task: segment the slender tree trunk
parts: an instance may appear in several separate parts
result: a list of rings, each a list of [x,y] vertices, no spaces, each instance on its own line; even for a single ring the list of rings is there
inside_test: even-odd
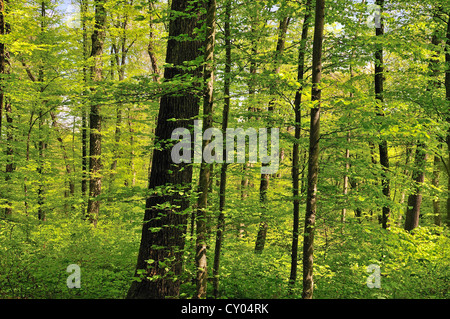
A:
[[[406,176],[408,176],[408,166],[411,160],[412,148],[412,146],[408,143],[406,146],[406,151],[405,167],[403,171],[403,175]],[[402,188],[400,203],[402,205],[404,204],[406,195],[406,190]],[[398,226],[400,227],[402,223],[403,215],[404,214],[400,213],[398,219]]]
[[[87,218],[95,227],[97,223],[98,219],[100,204],[98,197],[101,193],[102,180],[101,175],[102,164],[101,157],[101,122],[100,105],[93,100],[90,107],[89,130],[89,197],[87,211]],[[102,62],[103,44],[105,36],[106,16],[105,4],[107,0],[98,0],[95,5],[95,27],[92,36],[92,47],[91,56],[94,60],[94,64],[91,68],[91,75],[94,82],[98,82],[102,81]]]
[[[7,67],[9,55],[7,51],[4,43],[0,43],[0,75],[2,79],[0,86],[0,104],[0,113],[3,113],[3,108],[5,112],[6,122],[6,155],[5,178],[6,185],[9,185],[11,180],[14,167],[13,137],[13,126],[12,107],[9,99],[5,96],[4,91],[3,80],[6,75],[10,73]],[[0,34],[5,35],[9,33],[9,26],[5,21],[6,6],[10,2],[7,0],[0,0]],[[12,216],[12,202],[7,198],[4,214],[8,218]],[[0,134],[1,132],[1,124],[0,126]]]
[[[6,54],[5,43],[0,42],[0,75],[1,79],[0,84],[0,141],[2,138],[2,127],[3,111],[5,102],[4,85],[4,79],[6,72]],[[4,0],[0,0],[0,35],[6,35],[5,14],[5,5]]]
[[[424,143],[418,142],[416,147],[415,162],[414,171],[412,176],[414,184],[413,191],[408,198],[408,205],[406,213],[405,224],[405,230],[410,231],[419,226],[419,222],[420,210],[422,199],[421,187],[424,182],[425,178],[425,167],[427,156]]]
[[[150,16],[149,27],[149,40],[147,50],[150,60],[152,68],[152,70],[153,78],[155,82],[159,82],[159,78],[160,76],[155,51],[154,36],[153,18],[154,17]],[[149,8],[150,12],[154,12],[154,0],[149,0]]]
[[[37,170],[39,178],[38,187],[38,219],[45,222],[46,218],[45,210],[43,209],[44,203],[44,196],[43,173],[43,166],[44,150],[46,147],[43,136],[42,132],[43,118],[43,114],[42,110],[46,103],[44,101],[39,107],[39,119],[38,130],[39,134],[38,149],[38,166]],[[43,0],[41,3],[41,24],[40,26],[42,35],[45,31],[45,27],[46,9],[45,3]],[[44,93],[44,74],[43,65],[39,65],[38,80],[40,87],[40,94]]]
[[[432,79],[428,91],[431,91],[434,87],[434,89],[438,89],[440,85],[438,77],[440,72],[439,64],[440,48],[439,48],[441,41],[438,35],[439,30],[435,30],[431,38],[431,42],[434,47],[433,54],[430,60],[429,66],[432,73],[431,72]],[[438,188],[439,184],[441,164],[441,158],[435,153],[433,161],[433,168],[431,184],[436,188]],[[441,226],[441,215],[440,202],[439,197],[433,199],[433,204],[434,222],[436,226]],[[438,144],[438,149],[442,149],[442,144]]]
[[[196,279],[197,287],[195,298],[205,298],[207,289],[207,268],[206,251],[207,247],[206,243],[207,227],[207,208],[208,194],[212,169],[211,164],[202,161],[200,169],[199,184],[199,196],[197,204],[196,229],[197,230],[196,249],[196,263],[197,275]],[[203,97],[203,132],[212,127],[213,117],[213,71],[214,67],[213,63],[214,55],[215,33],[216,0],[208,0],[207,7],[205,52],[204,81],[205,90]],[[202,150],[204,150],[212,140],[203,140]]]
[[[133,282],[128,292],[127,298],[137,299],[178,297],[181,283],[179,277],[182,271],[182,255],[185,241],[184,237],[187,224],[187,216],[184,212],[190,205],[188,195],[179,195],[181,191],[187,192],[192,181],[192,164],[188,163],[173,164],[171,157],[171,133],[178,127],[193,128],[193,118],[199,114],[199,98],[196,92],[198,88],[191,87],[185,89],[182,94],[164,93],[160,100],[160,108],[155,135],[160,147],[154,150],[151,171],[149,181],[149,189],[154,190],[154,194],[147,199],[141,240],[136,269],[136,276],[140,276],[142,280]],[[167,83],[175,78],[187,76],[199,79],[201,75],[200,67],[187,69],[182,66],[186,63],[198,59],[201,55],[202,42],[194,38],[203,18],[204,3],[197,3],[192,4],[182,0],[172,0],[171,7],[172,16],[169,26],[169,40],[167,46],[166,67],[164,73],[164,78]],[[161,187],[167,187],[167,185],[178,185],[180,192],[173,192],[166,194],[156,191]],[[161,207],[165,203],[170,206]]]
[[[224,161],[221,167],[219,197],[219,213],[217,223],[216,239],[215,246],[213,270],[213,296],[217,299],[219,295],[219,281],[221,249],[223,242],[223,235],[225,224],[225,216],[223,211],[225,206],[226,194],[226,183],[228,162]],[[225,48],[225,59],[224,82],[224,104],[222,116],[222,132],[224,135],[228,126],[228,123],[230,104],[231,64],[231,30],[230,23],[232,6],[231,5],[231,0],[227,0],[225,4],[225,20],[224,24]],[[226,145],[224,145],[223,152],[223,158],[226,159]]]
[[[255,252],[261,254],[263,251],[265,244],[267,235],[268,225],[266,218],[266,214],[267,194],[269,188],[270,174],[261,174],[260,179],[260,201],[263,211],[255,244]],[[290,19],[289,17],[285,17],[280,20],[278,32],[278,39],[274,57],[275,61],[275,66],[273,71],[274,75],[279,73],[281,63],[280,59],[283,53],[285,45],[286,34]],[[274,112],[275,97],[269,102],[268,109],[269,113]],[[261,165],[267,165],[266,163]],[[268,140],[270,138],[268,135]]]
[[[449,16],[447,25],[446,40],[445,60],[446,64],[445,78],[446,98],[447,104],[449,104],[448,108],[450,109],[450,14]],[[450,174],[448,174],[448,191],[449,191],[447,199],[447,213],[446,224],[450,227]],[[448,148],[448,152],[449,164],[450,162],[450,127],[447,133],[446,141]],[[447,116],[447,122],[450,122],[450,113]]]
[[[310,129],[309,150],[308,179],[307,198],[304,231],[303,254],[303,289],[302,298],[307,299],[311,299],[313,295],[314,284],[313,283],[313,258],[314,238],[317,203],[317,186],[319,166],[319,149],[320,127],[320,113],[321,91],[320,85],[322,74],[322,50],[324,26],[325,4],[325,0],[316,0],[315,17],[315,24],[313,46],[312,83],[311,99],[315,104],[310,113]]]
[[[121,28],[120,49],[120,56],[119,54],[119,50],[114,43],[112,47],[114,52],[115,64],[117,67],[118,78],[119,82],[123,81],[125,78],[125,67],[127,59],[127,55],[129,48],[127,45],[127,38],[126,33],[128,22],[128,17],[126,14],[122,23],[119,23],[119,27]],[[118,103],[116,110],[116,124],[114,140],[115,144],[114,153],[114,157],[113,161],[111,165],[111,184],[115,177],[117,168],[118,160],[121,156],[120,151],[121,132],[122,118],[122,103]],[[113,67],[111,71],[113,73]]]
[[[81,192],[83,199],[83,203],[88,190],[87,184],[88,178],[88,158],[87,154],[88,150],[88,137],[87,139],[88,126],[87,113],[85,105],[85,99],[81,106],[81,146],[82,150],[81,165],[82,176],[81,181]],[[80,10],[81,14],[82,32],[83,40],[83,85],[84,83],[83,91],[83,95],[86,95],[86,89],[88,78],[88,72],[86,64],[88,57],[88,42],[86,21],[87,19],[87,0],[81,0]],[[85,203],[82,206],[83,215],[85,211]]]
[[[63,141],[62,134],[59,129],[59,124],[58,124],[56,116],[54,112],[50,112],[50,115],[52,119],[52,125],[53,127],[56,131],[57,135],[57,139],[60,145],[65,165],[66,175],[67,173],[69,184],[69,192],[71,196],[74,196],[75,192],[75,184],[72,176],[72,170],[69,161],[66,148]]]
[[[300,84],[300,86],[296,93],[294,103],[295,122],[294,127],[295,131],[294,132],[295,140],[293,146],[292,162],[293,162],[292,172],[293,192],[293,228],[292,237],[291,260],[291,266],[289,282],[292,287],[296,282],[297,278],[298,254],[298,240],[299,232],[300,210],[300,187],[299,183],[300,167],[300,144],[299,146],[301,135],[301,108],[303,84],[304,78],[306,46],[312,13],[312,0],[308,0],[306,4],[306,10],[303,22],[301,38],[299,49],[298,62],[298,70],[297,79]]]
[[[6,123],[7,121],[6,132],[6,160],[5,175],[5,179],[6,185],[9,185],[12,175],[14,168],[14,155],[12,143],[13,143],[13,126],[12,109],[11,104],[7,100],[4,106],[5,108]],[[7,199],[5,210],[5,216],[9,218],[12,214],[12,203]]]
[[[384,117],[383,111],[384,93],[383,91],[384,75],[383,48],[381,44],[378,44],[375,53],[375,97],[379,104],[378,107],[378,117]],[[388,145],[386,140],[382,140],[379,144],[379,149],[380,163],[383,169],[382,176],[382,192],[385,197],[386,203],[390,201],[390,180],[388,176],[389,166],[389,162]],[[379,27],[376,27],[376,37],[383,37],[384,33],[384,28],[382,15],[384,3],[384,0],[376,0],[376,4],[380,7],[380,22]],[[387,203],[382,207],[382,216],[381,220],[383,229],[387,229],[389,226],[390,208]]]
[[[433,169],[432,180],[431,182],[434,187],[439,187],[440,169],[441,164],[441,160],[439,156],[435,154],[433,162]],[[434,221],[435,225],[440,226],[441,226],[442,221],[441,220],[441,214],[440,203],[439,199],[433,199],[433,205]]]

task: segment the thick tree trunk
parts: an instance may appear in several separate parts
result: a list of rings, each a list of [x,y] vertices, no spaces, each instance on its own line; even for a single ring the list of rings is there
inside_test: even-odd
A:
[[[199,100],[196,88],[190,87],[183,91],[183,95],[166,93],[160,98],[160,108],[155,135],[160,147],[154,150],[148,189],[154,190],[154,194],[147,199],[141,240],[136,269],[136,276],[141,276],[141,280],[133,282],[128,292],[127,298],[134,298],[138,299],[175,297],[179,296],[180,282],[180,277],[182,270],[182,252],[184,248],[187,216],[184,212],[189,206],[188,196],[179,194],[189,190],[192,179],[192,164],[188,163],[172,164],[170,142],[172,131],[179,127],[192,128],[194,123],[193,118],[199,114]],[[164,79],[168,82],[175,77],[184,76],[200,78],[200,67],[190,71],[182,67],[187,62],[195,60],[201,55],[201,41],[194,39],[196,30],[200,27],[200,22],[204,19],[201,2],[192,5],[186,1],[178,0],[173,0],[171,5],[172,19],[170,19],[166,61],[169,66],[164,70]],[[180,187],[180,192],[173,192],[166,194],[157,191],[159,187],[169,185]],[[170,207],[159,207],[166,202]]]
[[[317,186],[319,166],[319,148],[320,126],[320,113],[321,91],[320,85],[322,74],[322,50],[324,26],[325,4],[325,0],[316,0],[315,17],[315,25],[313,45],[312,82],[311,100],[316,103],[310,112],[310,127],[309,150],[308,177],[307,198],[304,229],[303,256],[303,289],[302,298],[307,299],[311,299],[313,295],[314,284],[313,283],[313,259],[314,237],[317,203]]]
[[[102,164],[101,157],[101,130],[102,126],[101,122],[100,105],[93,101],[90,107],[89,126],[89,197],[87,211],[87,218],[95,227],[97,223],[98,219],[100,204],[98,197],[101,193],[102,180],[101,175]],[[91,75],[94,82],[100,82],[102,79],[102,62],[103,44],[105,36],[106,16],[105,4],[107,0],[97,0],[95,7],[95,27],[92,36],[92,47],[91,56],[94,60],[94,64],[91,68]]]
[[[298,240],[299,232],[300,210],[300,185],[299,181],[300,169],[300,144],[299,146],[301,135],[301,107],[305,65],[306,44],[308,36],[309,27],[311,22],[312,10],[312,0],[308,0],[306,4],[306,10],[303,22],[300,46],[299,47],[297,80],[301,84],[295,95],[294,106],[295,119],[294,130],[295,141],[293,145],[292,161],[293,163],[292,171],[293,193],[293,228],[292,237],[291,260],[291,266],[289,282],[292,286],[296,283],[297,277],[298,255]]]

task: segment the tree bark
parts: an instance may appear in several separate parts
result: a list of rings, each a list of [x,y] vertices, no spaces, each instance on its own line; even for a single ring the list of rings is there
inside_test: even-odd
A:
[[[448,105],[448,109],[450,109],[450,14],[447,23],[446,39],[445,60],[446,64],[445,79],[446,97],[446,101]],[[446,223],[450,228],[450,174],[448,174],[448,188],[449,194],[447,198],[447,214]],[[450,127],[447,133],[446,141],[448,148],[448,152],[449,164],[450,162]],[[450,114],[447,114],[447,122],[450,122]]]
[[[383,111],[384,93],[383,91],[384,77],[383,46],[379,43],[375,52],[375,72],[374,76],[375,90],[375,97],[378,102],[378,111],[377,115],[380,117],[384,117]],[[386,202],[390,202],[390,180],[388,176],[389,166],[389,162],[388,145],[386,140],[382,140],[379,144],[379,149],[380,163],[382,167],[382,191],[385,198]],[[376,37],[383,37],[384,33],[384,28],[382,14],[384,4],[384,0],[376,0],[376,4],[380,7],[380,22],[379,27],[376,27]],[[386,203],[382,208],[382,215],[381,222],[384,229],[389,228],[390,206]]]
[[[4,43],[0,43],[0,74],[1,78],[0,93],[0,119],[4,108],[6,120],[6,155],[5,178],[6,185],[9,185],[14,168],[14,153],[12,144],[13,142],[13,127],[12,106],[4,91],[3,80],[10,72],[7,67],[8,63],[9,54]],[[9,33],[10,26],[6,23],[5,18],[6,6],[10,2],[7,0],[0,0],[0,34],[5,35]],[[6,206],[4,212],[5,217],[8,218],[12,216],[12,203],[8,198],[6,201]],[[1,123],[0,125],[0,134],[1,132]]]
[[[0,141],[2,138],[2,128],[3,110],[5,102],[4,85],[4,79],[6,72],[6,52],[5,43],[0,42],[0,75],[1,79],[0,84]],[[0,0],[0,35],[6,35],[5,14],[5,5],[4,0]]]
[[[312,0],[308,0],[306,4],[306,10],[303,22],[301,38],[299,49],[297,79],[300,84],[300,86],[296,93],[294,103],[295,122],[294,127],[294,134],[295,140],[293,146],[292,160],[293,164],[292,171],[293,193],[293,228],[292,237],[291,260],[291,267],[289,280],[289,284],[292,286],[296,283],[297,277],[298,255],[298,240],[299,232],[300,210],[300,185],[299,181],[300,167],[300,144],[299,146],[301,135],[301,107],[305,65],[306,44],[308,36],[309,27],[311,22],[312,10]]]
[[[140,276],[142,280],[133,282],[128,292],[127,298],[137,299],[175,297],[179,296],[180,282],[180,277],[182,270],[182,252],[184,248],[187,217],[185,211],[189,206],[189,200],[187,196],[179,193],[188,191],[192,178],[192,165],[188,163],[173,164],[171,157],[170,141],[172,131],[178,127],[193,128],[193,118],[199,114],[199,98],[195,87],[189,87],[180,94],[164,93],[160,100],[160,108],[155,134],[159,147],[153,151],[152,167],[149,180],[149,188],[154,193],[147,199],[141,240],[136,269],[136,276]],[[179,0],[173,0],[171,6],[172,15],[169,26],[169,38],[167,46],[166,67],[164,73],[165,82],[170,82],[173,78],[187,76],[196,79],[201,79],[201,71],[200,67],[190,70],[182,67],[187,62],[193,61],[200,57],[202,42],[195,38],[195,33],[204,17],[201,11],[203,4],[198,2],[191,6],[187,1]],[[164,194],[158,191],[159,187],[169,185],[180,187],[180,191]],[[170,205],[166,208],[159,206],[165,203]]]
[[[81,167],[82,174],[81,185],[81,193],[84,201],[86,194],[88,190],[87,184],[88,178],[88,140],[87,136],[88,128],[87,112],[85,106],[85,101],[82,102],[81,109],[81,146],[82,150]],[[83,95],[86,95],[86,87],[88,79],[88,72],[86,65],[88,57],[88,42],[86,21],[87,19],[87,0],[81,0],[80,6],[83,43],[82,41],[83,49]],[[83,203],[82,207],[83,215],[85,211],[85,206]]]
[[[220,267],[221,250],[223,242],[223,235],[225,224],[225,216],[223,211],[225,206],[226,194],[226,184],[228,163],[224,161],[221,167],[219,193],[219,213],[217,221],[217,226],[215,246],[213,270],[213,296],[217,299],[219,295]],[[224,104],[222,116],[222,133],[225,134],[228,124],[230,104],[231,65],[232,62],[231,57],[231,28],[230,23],[232,6],[231,5],[231,0],[227,0],[225,4],[225,20],[224,25],[225,47],[225,59],[224,82]],[[223,147],[223,158],[226,158],[226,144]]]
[[[196,262],[197,276],[196,278],[197,290],[194,298],[205,298],[207,290],[207,266],[206,253],[207,247],[206,243],[207,231],[207,205],[211,174],[212,168],[212,164],[206,163],[202,161],[200,169],[199,182],[199,197],[197,203],[196,230],[197,230],[196,249]],[[204,86],[205,86],[203,98],[203,132],[212,127],[213,121],[213,79],[214,75],[213,71],[214,67],[213,63],[214,55],[215,33],[216,0],[207,0],[207,7],[206,26],[205,55],[204,60],[205,64],[204,69]],[[203,140],[203,151],[212,140]]]
[[[307,198],[304,229],[303,256],[303,288],[302,299],[312,299],[314,286],[313,281],[313,260],[314,238],[317,203],[317,185],[319,166],[319,149],[320,127],[320,114],[321,90],[320,86],[322,74],[322,50],[324,26],[325,4],[325,0],[316,0],[315,17],[315,24],[313,46],[312,81],[311,99],[314,105],[310,112],[310,127],[309,150],[308,177]]]
[[[414,183],[413,192],[409,195],[408,200],[408,205],[406,213],[405,222],[405,230],[410,231],[419,226],[419,220],[420,210],[422,199],[421,187],[424,182],[425,178],[425,167],[427,156],[424,143],[418,142],[417,144],[415,158],[415,166],[412,178]]]
[[[260,179],[260,202],[262,206],[263,213],[262,214],[256,241],[255,244],[255,253],[262,254],[265,244],[267,235],[268,225],[266,218],[266,212],[267,194],[269,187],[270,178],[270,174],[261,174]],[[274,56],[275,62],[275,66],[273,72],[274,74],[278,74],[280,69],[281,64],[279,60],[283,53],[285,46],[286,34],[290,19],[289,17],[285,17],[280,20],[279,24],[278,33],[278,39],[276,48]],[[273,99],[269,102],[268,109],[269,113],[273,112],[274,110],[275,99]],[[269,129],[271,125],[269,122]],[[266,163],[261,165],[267,165]],[[269,135],[268,138],[269,141]]]
[[[439,187],[440,169],[441,164],[441,160],[439,156],[435,154],[433,162],[433,171],[432,180],[431,182],[434,187]],[[433,205],[434,221],[435,225],[440,226],[441,226],[442,221],[441,220],[441,214],[440,203],[439,199],[433,199]]]
[[[101,157],[101,140],[102,142],[101,131],[102,126],[101,119],[101,106],[94,101],[91,102],[89,118],[89,193],[89,197],[87,211],[87,218],[95,227],[97,224],[100,206],[100,201],[98,197],[101,193],[102,180],[101,175],[102,164]],[[105,8],[106,0],[98,0],[95,5],[95,24],[94,31],[92,35],[92,47],[91,56],[94,60],[94,64],[91,68],[91,72],[92,80],[97,83],[102,81],[102,62],[103,44],[105,36],[106,16],[106,12]]]

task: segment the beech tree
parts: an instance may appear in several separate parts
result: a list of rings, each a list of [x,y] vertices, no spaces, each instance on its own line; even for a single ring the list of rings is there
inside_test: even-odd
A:
[[[187,221],[186,210],[189,206],[189,202],[184,193],[188,191],[192,178],[192,166],[187,163],[174,164],[171,159],[170,142],[172,131],[179,127],[192,128],[194,123],[193,118],[199,114],[199,96],[195,89],[201,76],[201,67],[195,64],[197,59],[201,56],[202,39],[194,32],[200,27],[204,15],[202,11],[206,6],[201,0],[191,7],[186,1],[172,1],[171,10],[172,18],[169,24],[169,40],[167,46],[166,63],[172,65],[164,70],[164,82],[176,81],[180,85],[179,79],[194,77],[194,82],[189,85],[183,95],[168,93],[163,94],[160,99],[160,109],[155,134],[156,139],[160,144],[159,148],[154,150],[149,184],[149,188],[154,193],[147,199],[141,241],[136,269],[136,275],[140,276],[141,280],[133,282],[128,292],[127,298],[137,299],[148,298],[163,298],[167,296],[178,297],[180,286],[180,280],[175,278],[181,274],[182,266],[181,258],[184,245],[184,234]],[[175,190],[167,194],[163,193],[164,185],[176,185]],[[173,275],[168,279],[166,267]]]
[[[303,244],[303,289],[302,298],[307,299],[312,299],[314,287],[313,278],[313,264],[314,238],[317,209],[317,185],[319,169],[319,154],[320,122],[321,84],[322,72],[322,53],[325,13],[325,0],[316,0],[313,48],[312,75],[312,83],[311,100],[314,104],[310,111],[309,155],[308,164],[308,180],[306,210],[304,227]]]

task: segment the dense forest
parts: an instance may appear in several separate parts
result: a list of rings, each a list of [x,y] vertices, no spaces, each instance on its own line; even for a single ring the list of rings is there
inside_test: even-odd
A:
[[[0,299],[82,298],[223,299],[450,298],[450,2],[446,0],[257,0],[0,0]]]

